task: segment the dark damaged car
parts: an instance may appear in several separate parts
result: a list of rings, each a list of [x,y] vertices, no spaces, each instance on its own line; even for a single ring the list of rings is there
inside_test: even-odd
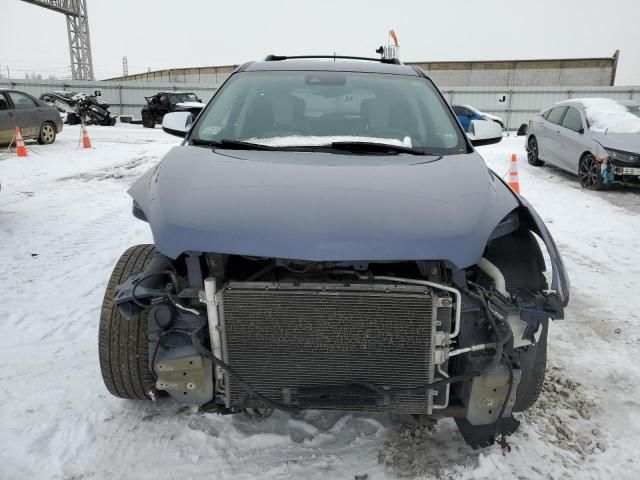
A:
[[[420,421],[453,416],[465,440],[474,447],[484,446],[513,432],[519,424],[512,414],[529,409],[539,396],[545,374],[549,319],[562,319],[569,299],[569,281],[555,243],[535,210],[486,167],[435,84],[420,69],[389,61],[294,59],[275,56],[237,68],[193,124],[189,112],[167,113],[162,128],[186,139],[132,186],[133,214],[150,225],[155,244],[131,246],[120,258],[109,281],[100,318],[100,364],[106,388],[118,398],[149,399],[168,394],[177,401],[226,414],[243,412],[256,419],[277,410],[336,409],[412,415]]]

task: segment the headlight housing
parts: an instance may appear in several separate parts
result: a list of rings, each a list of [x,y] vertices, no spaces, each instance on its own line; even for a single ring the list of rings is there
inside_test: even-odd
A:
[[[640,154],[625,152],[617,150],[611,149],[605,149],[608,154],[610,161],[615,164],[620,162],[625,163],[640,163]]]

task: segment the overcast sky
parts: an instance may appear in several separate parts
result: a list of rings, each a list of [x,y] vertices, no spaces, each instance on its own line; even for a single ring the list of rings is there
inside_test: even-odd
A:
[[[542,58],[609,57],[617,49],[621,50],[616,85],[640,85],[640,0],[550,0],[520,1],[491,0],[473,1],[396,0],[385,2],[377,0],[322,0],[314,2],[287,0],[181,0],[87,0],[95,75],[99,79],[122,75],[122,56],[128,56],[129,73],[165,68],[233,64],[264,57],[268,53],[290,54],[331,53],[372,56],[376,47],[386,42],[388,28],[394,28],[400,38],[402,60],[407,61],[527,59]],[[23,78],[26,71],[62,76],[70,73],[65,16],[16,0],[0,0],[0,68],[5,76],[7,64],[15,78]]]

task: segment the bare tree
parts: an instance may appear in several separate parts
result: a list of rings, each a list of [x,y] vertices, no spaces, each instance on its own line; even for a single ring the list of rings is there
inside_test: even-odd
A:
[[[28,72],[26,73],[25,74],[25,79],[30,80],[42,80],[43,78],[41,74],[40,73]]]

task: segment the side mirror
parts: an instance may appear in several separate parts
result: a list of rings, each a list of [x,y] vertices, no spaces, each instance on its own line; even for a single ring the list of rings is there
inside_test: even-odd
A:
[[[578,131],[579,134],[584,134],[585,132],[584,128],[580,128]]]
[[[475,146],[488,145],[498,143],[502,140],[502,127],[497,123],[493,121],[481,120],[472,120],[467,135],[471,142]]]
[[[184,138],[190,129],[193,122],[193,115],[189,112],[172,112],[164,115],[162,123],[162,128],[165,133]]]
[[[500,143],[502,139],[502,137],[495,137],[497,138],[483,139],[474,139],[470,138],[471,142],[474,147],[481,146],[491,145],[493,144]]]

